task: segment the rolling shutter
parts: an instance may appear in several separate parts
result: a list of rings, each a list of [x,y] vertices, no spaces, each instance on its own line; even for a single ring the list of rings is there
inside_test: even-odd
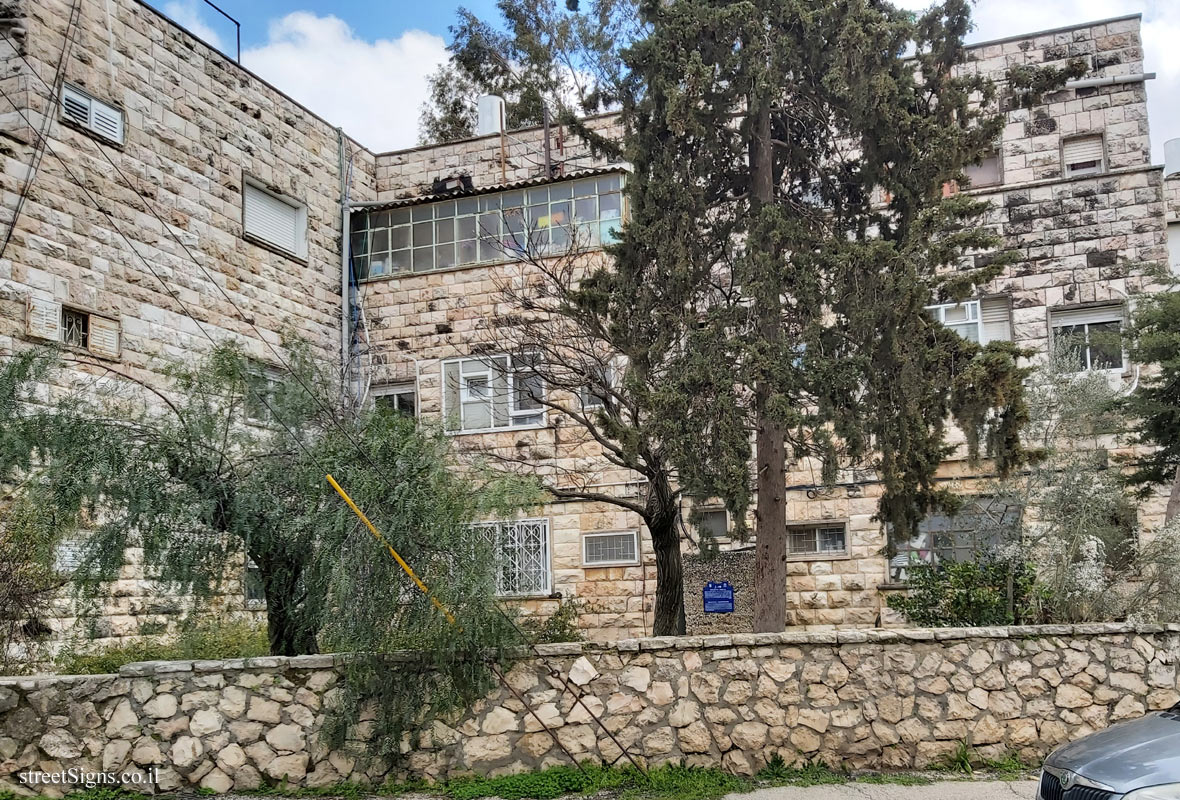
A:
[[[300,208],[251,184],[247,183],[244,187],[244,227],[246,232],[266,242],[291,253],[298,253],[299,225]]]
[[[1124,320],[1124,311],[1122,305],[1107,305],[1051,312],[1051,327],[1059,327],[1110,322],[1117,322],[1121,324]]]
[[[60,341],[61,329],[61,305],[56,301],[30,297],[27,304],[26,329],[28,335],[37,338],[56,342]]]
[[[111,359],[119,358],[121,351],[120,323],[116,320],[90,314],[88,349],[93,355]]]
[[[1103,139],[1101,135],[1087,135],[1063,141],[1063,159],[1067,172],[1076,171],[1086,171],[1100,169],[1104,159]]]
[[[994,297],[981,300],[982,344],[992,341],[1008,341],[1012,339],[1010,306],[1008,297]]]

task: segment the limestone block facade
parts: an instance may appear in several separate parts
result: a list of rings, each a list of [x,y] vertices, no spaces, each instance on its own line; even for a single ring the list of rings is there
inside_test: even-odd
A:
[[[505,192],[546,193],[549,211],[586,200],[599,239],[625,214],[626,164],[612,163],[559,124],[390,153],[374,153],[137,0],[17,0],[0,27],[0,147],[3,227],[13,232],[0,260],[0,355],[64,334],[58,328],[86,320],[95,337],[63,340],[77,357],[58,390],[84,390],[114,369],[153,385],[166,359],[190,359],[214,339],[237,338],[261,363],[280,366],[279,335],[288,327],[314,342],[326,359],[341,360],[342,299],[343,197],[352,204],[349,225],[383,215],[389,238],[366,240],[366,259],[379,251],[383,272],[360,276],[357,292],[373,362],[364,379],[370,397],[408,403],[423,420],[441,420],[465,403],[478,412],[480,376],[448,401],[446,377],[496,354],[496,321],[512,313],[497,299],[498,284],[529,278],[518,262],[483,257],[478,236],[450,220]],[[966,67],[1001,80],[1009,67],[1087,60],[1089,78],[1112,80],[1053,93],[1033,109],[1010,109],[996,157],[980,167],[969,190],[993,201],[988,219],[1024,257],[982,291],[973,311],[981,335],[1002,336],[1045,352],[1060,314],[1120,320],[1135,296],[1154,287],[1151,269],[1167,262],[1168,222],[1180,223],[1180,183],[1150,164],[1143,54],[1137,15],[975,45]],[[502,521],[526,581],[507,588],[531,615],[550,615],[564,598],[584,602],[578,624],[594,639],[613,640],[650,633],[655,571],[650,542],[636,515],[604,503],[562,502],[536,509],[526,520]],[[836,487],[817,486],[813,464],[799,463],[788,477],[793,559],[787,588],[792,626],[853,627],[888,622],[878,588],[894,580],[882,552],[885,535],[873,518],[880,489],[870,475],[849,473]],[[520,408],[486,408],[510,421],[455,432],[459,449],[527,453],[554,479],[573,473],[609,492],[636,496],[642,489],[633,476],[610,468],[570,421]],[[104,635],[121,638],[166,624],[174,602],[150,596],[134,553],[130,555],[122,593],[104,608]],[[940,476],[970,492],[975,476],[964,460],[950,460]],[[620,137],[618,118],[608,114],[584,121],[600,136]],[[1147,528],[1159,518],[1159,503],[1142,508]],[[67,102],[50,104],[50,88],[60,82]],[[64,605],[54,627],[67,629],[72,613]],[[1135,366],[1123,364],[1122,380],[1133,381]]]
[[[65,340],[72,363],[57,390],[88,391],[98,380],[113,381],[112,370],[159,387],[158,370],[170,359],[191,359],[216,340],[236,338],[260,363],[278,367],[280,334],[287,326],[315,344],[332,361],[340,360],[340,273],[341,191],[351,161],[351,196],[361,200],[375,197],[374,155],[324,121],[136,0],[24,0],[0,25],[0,54],[4,67],[0,101],[0,181],[3,193],[1,231],[12,234],[0,263],[0,357],[50,338],[30,328],[29,305],[87,318],[93,331],[107,321],[116,331],[113,349],[99,350],[83,339]],[[97,630],[102,639],[160,631],[183,605],[183,599],[160,597],[147,583],[137,554],[131,552],[116,595],[107,601]],[[244,186],[250,180],[302,208],[300,239],[289,252],[243,230]],[[48,104],[60,60],[66,96],[106,113],[118,125],[103,127],[102,117],[72,116],[59,104]],[[40,160],[15,225],[12,216],[32,162]],[[65,632],[72,621],[71,605],[63,602],[50,626]],[[47,146],[39,147],[36,131],[46,130]]]

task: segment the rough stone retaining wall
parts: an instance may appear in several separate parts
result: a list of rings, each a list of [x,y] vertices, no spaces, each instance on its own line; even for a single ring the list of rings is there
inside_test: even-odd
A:
[[[1014,752],[1031,762],[1070,738],[1180,702],[1177,674],[1180,626],[1095,625],[728,635],[628,640],[612,645],[542,645],[543,659],[518,663],[508,679],[567,748],[582,759],[614,761],[620,752],[549,671],[558,668],[582,694],[585,704],[632,753],[652,764],[676,760],[751,773],[777,752],[790,763],[818,759],[852,768],[927,767],[968,740],[986,757]],[[157,767],[160,789],[206,787],[221,792],[286,779],[291,786],[319,786],[342,780],[377,782],[391,773],[386,763],[364,763],[349,752],[329,752],[318,737],[340,673],[332,655],[224,661],[128,664],[118,675],[0,679],[0,788],[17,785],[17,772],[80,768],[116,772]],[[503,687],[445,724],[435,723],[424,748],[408,753],[403,769],[429,778],[470,771],[495,774],[561,764],[564,757],[545,730]]]

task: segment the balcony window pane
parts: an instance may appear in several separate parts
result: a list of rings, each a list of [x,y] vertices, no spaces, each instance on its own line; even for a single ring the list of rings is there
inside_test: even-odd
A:
[[[377,229],[372,232],[371,245],[372,251],[376,253],[389,250],[389,231],[386,229]]]
[[[457,264],[470,264],[478,261],[478,244],[476,240],[463,240],[458,243]]]
[[[603,194],[599,198],[599,215],[601,219],[618,219],[621,215],[621,196],[619,193]]]
[[[574,213],[576,219],[583,222],[597,219],[597,201],[595,197],[588,197],[575,200]]]
[[[529,189],[526,195],[528,204],[533,204],[548,203],[549,193],[548,187],[541,186]]]
[[[419,247],[432,244],[433,242],[432,230],[433,226],[432,223],[418,223],[413,226],[413,243],[415,247]]]
[[[393,251],[390,255],[390,272],[402,272],[409,271],[411,264],[411,251],[408,249]]]
[[[441,244],[436,247],[436,260],[435,267],[440,269],[455,266],[455,248],[453,244]]]
[[[415,272],[433,269],[434,265],[433,248],[429,247],[413,249],[413,268]]]
[[[388,216],[387,221],[383,224],[388,225],[400,225],[409,223],[411,219],[410,209],[398,209],[387,212]]]
[[[479,209],[479,198],[473,197],[467,198],[459,199],[456,204],[457,215],[462,216],[475,214]]]
[[[435,204],[435,219],[452,218],[455,216],[455,210],[456,206],[454,201],[449,201]]]
[[[433,219],[433,211],[434,207],[431,203],[426,205],[416,206],[412,207],[412,221],[417,222]]]
[[[435,241],[441,243],[452,242],[454,239],[454,220],[449,218],[440,220],[435,222]]]
[[[402,249],[410,246],[410,228],[408,225],[394,228],[390,230],[390,245],[392,249]]]
[[[472,239],[477,238],[477,218],[474,216],[461,216],[456,221],[456,238],[461,239]]]

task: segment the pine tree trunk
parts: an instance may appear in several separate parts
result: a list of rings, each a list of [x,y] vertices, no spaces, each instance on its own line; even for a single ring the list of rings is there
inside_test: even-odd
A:
[[[1165,513],[1165,524],[1180,515],[1180,465],[1178,465],[1171,490]]]
[[[686,632],[683,590],[683,574],[680,542],[676,527],[676,520],[679,510],[670,486],[664,481],[655,481],[649,484],[650,489],[645,520],[651,536],[656,559],[657,575],[653,636],[682,635]]]
[[[786,628],[786,569],[785,432],[782,425],[771,418],[769,411],[772,388],[763,378],[755,384],[757,492],[756,505],[756,557],[753,631],[758,632],[779,632]],[[751,195],[755,213],[761,206],[773,202],[773,149],[769,107],[765,100],[750,104],[754,128],[750,147]],[[782,335],[779,318],[781,286],[762,285],[756,293],[755,304],[760,338],[769,344],[778,342]],[[759,247],[771,252],[770,243],[761,242],[751,235],[749,245],[755,254]],[[774,352],[778,349],[770,345],[767,350]]]

